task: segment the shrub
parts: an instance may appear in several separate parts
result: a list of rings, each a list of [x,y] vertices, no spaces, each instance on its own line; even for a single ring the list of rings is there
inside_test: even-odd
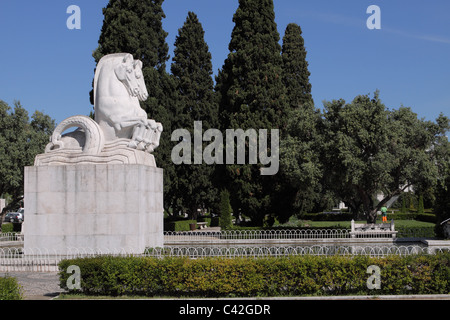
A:
[[[423,195],[420,195],[419,198],[418,208],[417,213],[419,214],[423,214],[424,212],[424,204]]]
[[[351,213],[347,212],[337,212],[333,214],[325,213],[304,213],[301,215],[301,219],[315,221],[351,221],[354,217],[355,216]]]
[[[220,211],[219,226],[223,229],[227,229],[231,227],[232,225],[232,219],[231,215],[232,209],[230,203],[230,196],[228,191],[226,190],[222,190],[220,194]]]
[[[185,220],[172,221],[168,221],[164,223],[164,231],[189,231],[190,229],[190,224],[198,222],[195,220],[189,220],[183,219]]]
[[[0,300],[22,300],[22,287],[18,284],[17,279],[13,277],[6,276],[4,277],[0,277]]]
[[[79,265],[81,272],[81,291],[86,294],[113,295],[180,296],[215,297],[286,296],[300,295],[389,294],[415,294],[446,293],[450,292],[450,252],[433,255],[392,256],[384,258],[372,258],[365,256],[333,256],[327,257],[310,255],[298,256],[254,258],[249,257],[231,258],[210,258],[192,259],[181,257],[154,258],[150,257],[116,257],[106,256],[66,260],[60,261],[60,286],[67,290],[66,282],[69,275],[65,271],[69,265]],[[366,284],[369,276],[366,272],[369,265],[378,265],[381,270],[381,290],[369,290]]]
[[[401,220],[415,220],[419,221],[435,223],[436,219],[436,215],[432,213],[427,213],[409,212],[403,213],[399,211],[398,211],[393,213],[393,214],[388,212],[388,219]]]
[[[2,223],[1,228],[1,232],[5,233],[9,232],[13,232],[13,224],[11,223]]]

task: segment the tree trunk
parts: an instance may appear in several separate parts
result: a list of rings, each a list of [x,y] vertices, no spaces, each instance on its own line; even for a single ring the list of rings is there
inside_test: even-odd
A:
[[[374,224],[376,223],[377,215],[377,208],[373,208],[366,212],[367,214],[367,223],[370,224]]]
[[[370,224],[376,223],[377,211],[377,210],[373,205],[373,201],[371,197],[371,192],[369,193],[365,191],[362,187],[358,186],[358,190],[360,197],[362,201],[364,212],[366,215],[367,223]]]
[[[191,220],[196,220],[198,215],[198,212],[196,207],[193,207],[188,209],[188,218]]]
[[[6,208],[7,209],[6,207],[1,211],[0,216],[0,232],[2,232],[2,226],[4,218],[7,212]]]

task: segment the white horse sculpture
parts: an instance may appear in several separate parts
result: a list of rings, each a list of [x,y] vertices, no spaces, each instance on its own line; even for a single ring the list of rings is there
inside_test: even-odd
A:
[[[139,101],[145,101],[148,97],[142,70],[142,61],[134,60],[132,55],[127,53],[118,53],[104,56],[98,63],[94,80],[94,99],[95,121],[85,116],[73,116],[66,119],[57,126],[52,135],[50,142],[46,147],[45,154],[36,156],[35,165],[90,163],[141,163],[149,165],[155,165],[153,155],[149,155],[159,144],[160,136],[163,129],[161,123],[147,118],[147,114],[140,106]],[[77,131],[68,133],[63,135],[63,132],[72,127],[78,127]]]
[[[95,120],[100,126],[104,133],[106,141],[124,138],[132,140],[128,146],[130,147],[151,152],[159,145],[159,138],[162,131],[162,125],[151,119],[147,119],[147,114],[140,106],[139,101],[145,101],[148,96],[142,72],[142,62],[139,60],[134,60],[132,54],[122,53],[106,55],[99,61],[95,75],[94,82],[94,98]]]

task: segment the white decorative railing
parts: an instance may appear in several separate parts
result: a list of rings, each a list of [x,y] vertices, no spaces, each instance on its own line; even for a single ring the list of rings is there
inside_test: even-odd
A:
[[[164,231],[165,244],[182,243],[188,243],[193,241],[214,242],[227,241],[229,240],[238,241],[259,240],[257,241],[274,240],[327,239],[373,238],[392,238],[391,232],[373,231],[367,231],[356,233],[349,229],[292,229],[288,230],[235,230],[213,231],[202,230],[198,231]]]
[[[15,232],[7,232],[3,233],[0,233],[0,242],[13,241],[19,241],[23,242],[23,234]]]
[[[287,240],[324,239],[339,239],[362,238],[392,238],[392,233],[397,232],[387,228],[386,233],[382,230],[373,231],[369,230],[358,230],[352,229],[292,229],[258,230],[233,230],[211,231],[205,229],[194,231],[164,231],[164,243],[168,245],[178,243],[188,243],[194,241],[200,241],[206,243],[214,243],[220,241],[225,241],[256,240]],[[22,233],[9,232],[7,233],[0,233],[0,244],[3,242],[15,241],[19,244],[24,241],[24,237]],[[418,234],[417,230],[411,230],[408,232],[403,230],[402,235],[408,237],[425,237],[425,234]]]
[[[390,255],[432,254],[442,252],[450,252],[450,247],[431,248],[416,246],[344,246],[322,245],[314,245],[312,246],[238,246],[226,247],[222,246],[190,247],[172,246],[160,248],[149,249],[146,255],[158,257],[171,256],[178,256],[194,258],[211,257],[260,257],[273,256],[278,257],[294,255],[317,255],[321,256],[340,255],[365,255],[375,257],[382,257]]]

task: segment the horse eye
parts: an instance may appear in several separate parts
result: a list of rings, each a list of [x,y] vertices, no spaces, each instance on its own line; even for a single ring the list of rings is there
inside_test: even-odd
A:
[[[141,75],[140,74],[136,74],[136,78],[139,79],[141,78]]]

